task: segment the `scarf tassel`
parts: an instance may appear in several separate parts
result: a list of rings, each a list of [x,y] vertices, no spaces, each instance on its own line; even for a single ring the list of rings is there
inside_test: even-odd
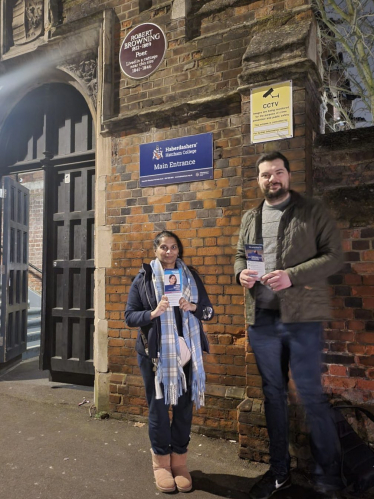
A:
[[[192,385],[192,400],[195,404],[197,409],[205,405],[205,379],[199,379],[193,380]]]
[[[160,399],[165,398],[165,404],[172,405],[177,405],[178,399],[183,393],[187,391],[187,384],[185,375],[183,370],[181,374],[178,378],[177,384],[169,384],[166,390],[164,385],[164,393],[162,392],[161,385],[162,379],[161,381],[156,373],[155,379],[155,383],[156,399]]]

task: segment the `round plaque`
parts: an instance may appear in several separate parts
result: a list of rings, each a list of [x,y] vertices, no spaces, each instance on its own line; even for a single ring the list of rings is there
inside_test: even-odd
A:
[[[152,23],[144,23],[136,27],[128,33],[122,43],[119,55],[119,60],[121,69],[126,76],[135,79],[145,78],[154,72],[159,66],[163,60],[166,50],[167,41],[164,33],[159,26]]]

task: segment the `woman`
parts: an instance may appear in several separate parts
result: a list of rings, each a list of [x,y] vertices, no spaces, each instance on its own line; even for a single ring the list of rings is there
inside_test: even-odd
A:
[[[173,286],[174,285],[177,283],[177,278],[175,274],[171,274],[169,277],[169,284]]]
[[[183,261],[183,246],[177,235],[165,230],[155,237],[154,244],[155,259],[150,264],[143,264],[142,268],[131,286],[125,313],[127,326],[140,328],[136,345],[139,366],[143,377],[149,409],[149,433],[156,486],[161,492],[173,492],[176,487],[182,492],[189,492],[192,487],[192,480],[186,466],[187,453],[192,419],[193,401],[198,409],[204,402],[205,376],[202,351],[209,351],[207,340],[200,319],[209,320],[213,317],[213,309],[203,284],[196,271],[187,267]],[[182,297],[179,301],[179,307],[170,307],[168,299],[164,292],[164,269],[181,269],[182,277],[181,287]],[[185,356],[186,345],[192,358],[183,367],[182,360]],[[172,422],[169,418],[169,404],[172,404]]]

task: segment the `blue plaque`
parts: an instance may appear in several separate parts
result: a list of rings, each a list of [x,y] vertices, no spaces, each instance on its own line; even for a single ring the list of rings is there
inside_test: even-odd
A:
[[[197,135],[167,140],[140,145],[140,187],[145,187],[186,182],[199,181],[213,179],[213,137],[212,133],[206,133]]]

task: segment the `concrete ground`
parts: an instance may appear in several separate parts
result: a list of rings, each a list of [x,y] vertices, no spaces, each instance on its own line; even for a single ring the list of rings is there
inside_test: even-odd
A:
[[[174,496],[179,493],[163,494],[155,488],[151,464],[147,426],[113,419],[100,420],[90,416],[89,409],[93,401],[93,389],[81,386],[49,382],[47,373],[38,370],[38,360],[30,359],[0,373],[0,440],[1,444],[0,465],[0,497],[6,499],[90,499],[94,498],[119,499],[143,499]],[[189,449],[189,466],[193,477],[194,489],[187,495],[192,499],[207,499],[220,498],[245,499],[250,488],[257,478],[266,471],[267,466],[238,459],[238,444],[193,434]],[[316,499],[320,497],[313,489],[309,481],[301,472],[293,471],[294,485],[289,489],[276,494],[276,499]],[[84,398],[91,402],[80,405]],[[374,497],[369,493],[365,498]]]

